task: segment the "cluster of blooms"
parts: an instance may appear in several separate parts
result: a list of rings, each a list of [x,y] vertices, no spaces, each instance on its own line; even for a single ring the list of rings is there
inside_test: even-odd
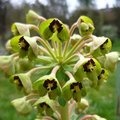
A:
[[[97,89],[108,79],[109,73],[114,71],[119,55],[117,52],[110,52],[111,50],[112,44],[110,39],[106,37],[98,37],[93,35],[94,27],[93,21],[89,17],[85,16],[80,16],[77,21],[77,22],[72,25],[70,29],[67,25],[62,23],[59,19],[56,18],[46,19],[40,16],[33,11],[30,10],[26,16],[27,24],[19,23],[14,23],[11,29],[14,37],[9,40],[6,45],[7,50],[12,54],[8,56],[0,56],[0,70],[4,71],[6,75],[10,76],[10,81],[16,85],[18,89],[23,90],[26,96],[16,99],[11,102],[16,109],[19,113],[24,115],[30,113],[33,109],[38,111],[38,115],[36,119],[37,120],[43,119],[43,116],[51,116],[51,117],[64,120],[63,115],[62,115],[64,111],[61,113],[60,109],[65,107],[73,101],[75,102],[77,111],[80,110],[80,112],[85,111],[89,105],[84,98],[87,94],[91,88]],[[72,34],[76,28],[78,28],[79,34]],[[94,114],[93,119],[98,120],[98,115],[97,118]],[[35,31],[34,33],[31,33],[31,29]]]

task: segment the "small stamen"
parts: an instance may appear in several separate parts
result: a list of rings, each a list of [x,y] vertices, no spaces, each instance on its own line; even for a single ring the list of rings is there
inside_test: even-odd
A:
[[[23,87],[23,85],[19,77],[18,76],[14,76],[14,83],[19,86]]]
[[[21,48],[22,49],[26,51],[28,50],[29,46],[28,42],[23,38],[25,37],[21,37],[19,40],[19,44]]]
[[[50,30],[54,33],[56,31],[58,31],[59,34],[63,28],[61,23],[57,20],[54,19],[50,24],[49,26]]]
[[[45,80],[45,81],[43,85],[47,90],[53,90],[57,88],[57,81],[56,83],[55,79],[50,80],[49,79]]]
[[[75,93],[80,91],[83,87],[81,83],[79,82],[75,82],[77,83],[73,83],[70,85],[70,89]]]
[[[92,60],[94,59],[90,59],[88,62],[83,65],[84,71],[87,72],[92,72],[94,70],[94,66],[96,66],[94,61]]]

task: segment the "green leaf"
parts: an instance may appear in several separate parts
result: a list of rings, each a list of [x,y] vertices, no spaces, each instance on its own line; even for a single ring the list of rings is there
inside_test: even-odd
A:
[[[56,74],[56,76],[61,86],[63,86],[65,82],[69,80],[69,78],[65,73],[65,71],[63,67],[59,68],[59,69]]]
[[[58,101],[61,106],[65,106],[66,102],[63,96],[59,96],[58,99]]]

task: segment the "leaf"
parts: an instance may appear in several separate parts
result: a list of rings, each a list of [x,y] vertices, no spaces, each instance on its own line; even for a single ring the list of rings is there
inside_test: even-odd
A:
[[[61,106],[65,106],[66,102],[63,96],[59,96],[58,99],[58,101]]]

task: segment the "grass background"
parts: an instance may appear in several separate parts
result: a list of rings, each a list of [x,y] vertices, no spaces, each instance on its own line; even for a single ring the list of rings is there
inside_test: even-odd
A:
[[[116,120],[116,96],[118,93],[116,91],[116,78],[117,80],[120,78],[117,78],[119,73],[120,72],[116,72],[111,75],[110,76],[108,82],[101,87],[99,91],[92,90],[90,91],[88,99],[90,103],[90,107],[87,113],[92,114],[97,114],[101,116],[106,118],[108,120]],[[10,101],[14,99],[14,98],[18,98],[22,96],[22,93],[16,90],[15,86],[9,82],[7,78],[6,79],[2,73],[0,75],[0,120],[33,120],[35,118],[35,114],[34,112],[26,117],[22,116],[18,114],[10,103]],[[120,40],[116,41],[115,41],[113,45],[113,50],[116,50],[120,52]],[[117,68],[117,71],[120,71],[120,68]],[[118,86],[119,88],[119,85]]]

